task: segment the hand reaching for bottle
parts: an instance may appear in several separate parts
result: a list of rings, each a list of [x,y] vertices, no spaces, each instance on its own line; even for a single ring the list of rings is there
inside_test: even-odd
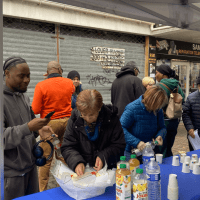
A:
[[[145,149],[146,144],[142,141],[140,141],[137,146],[137,149],[139,149],[139,151],[143,151],[144,147]]]
[[[46,141],[47,140],[51,140],[53,138],[52,135],[53,134],[55,134],[56,137],[58,137],[58,135],[56,135],[51,127],[52,126],[44,126],[43,128],[39,130],[39,134],[41,137],[41,139]]]
[[[161,146],[163,145],[163,140],[161,136],[158,136],[155,140],[159,143],[156,145]],[[154,138],[153,141],[154,143]]]

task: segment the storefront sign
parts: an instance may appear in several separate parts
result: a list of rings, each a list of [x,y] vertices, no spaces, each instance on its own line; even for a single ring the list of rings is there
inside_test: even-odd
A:
[[[124,66],[125,62],[125,49],[110,48],[104,47],[92,47],[91,49],[91,53],[90,60],[93,61],[100,62],[100,64],[102,67],[103,68],[120,69]]]

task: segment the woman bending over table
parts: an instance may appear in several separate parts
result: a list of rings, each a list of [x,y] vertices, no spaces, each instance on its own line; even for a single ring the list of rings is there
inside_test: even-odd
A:
[[[85,90],[80,92],[77,98],[76,104],[77,108],[73,110],[70,118],[68,122],[64,136],[63,142],[61,147],[61,151],[65,161],[69,167],[71,169],[76,172],[78,176],[84,174],[85,167],[87,163],[96,170],[98,171],[104,167],[105,163],[107,163],[109,168],[116,167],[116,164],[119,160],[120,155],[125,149],[126,144],[125,143],[124,133],[117,115],[117,108],[112,106],[103,104],[103,100],[101,94],[96,90]]]

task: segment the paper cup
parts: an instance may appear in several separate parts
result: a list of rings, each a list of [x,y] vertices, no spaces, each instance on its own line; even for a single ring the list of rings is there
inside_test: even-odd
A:
[[[190,163],[190,170],[193,170],[193,165],[197,163],[197,161],[195,160],[191,160]]]
[[[180,155],[180,162],[183,163],[184,163],[184,162],[186,155],[185,153],[184,153]]]
[[[186,156],[184,162],[186,162],[190,163],[190,156]]]
[[[184,162],[182,166],[182,172],[185,173],[190,173],[189,162]]]
[[[162,164],[163,154],[156,154],[156,160],[158,164]]]
[[[167,198],[170,200],[178,200],[178,198],[179,194],[178,196],[179,192],[178,187],[176,188],[172,188],[168,186],[168,193]]]
[[[190,159],[198,161],[198,155],[196,154],[192,154],[192,158]]]
[[[173,189],[178,188],[178,186],[177,175],[175,174],[170,174],[169,177],[168,187],[173,188]]]
[[[193,172],[192,173],[196,175],[200,175],[200,164],[199,163],[195,163],[193,166]]]
[[[179,166],[180,165],[179,160],[179,156],[173,156],[172,163],[173,166]]]
[[[200,157],[199,159],[199,165],[200,163]]]

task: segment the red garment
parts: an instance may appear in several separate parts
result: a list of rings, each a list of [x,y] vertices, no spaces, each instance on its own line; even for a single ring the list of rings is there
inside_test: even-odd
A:
[[[75,86],[73,85],[73,81],[70,79],[62,77],[52,77],[40,82],[36,85],[32,104],[32,108],[35,114],[40,114],[40,117],[43,118],[51,111],[55,111],[56,112],[52,115],[51,119],[56,119],[66,117],[70,117],[71,115],[72,108],[71,107],[71,97],[75,90]]]

